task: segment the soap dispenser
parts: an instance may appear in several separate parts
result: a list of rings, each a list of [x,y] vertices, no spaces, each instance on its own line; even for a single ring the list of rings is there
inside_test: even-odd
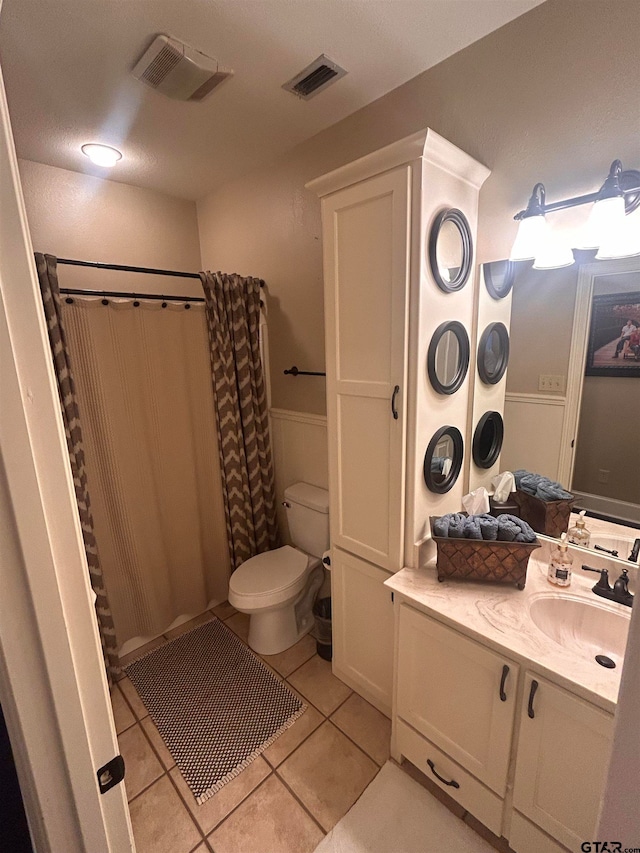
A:
[[[566,539],[568,543],[585,547],[589,547],[590,541],[590,531],[587,529],[585,519],[585,510],[583,510],[579,513],[579,517],[575,525],[568,530]]]
[[[571,584],[573,557],[569,552],[565,533],[562,533],[560,544],[551,551],[548,573],[548,581],[558,586],[567,587]]]

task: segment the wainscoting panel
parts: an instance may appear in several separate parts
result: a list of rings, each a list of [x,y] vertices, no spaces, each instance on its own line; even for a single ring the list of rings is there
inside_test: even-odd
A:
[[[566,402],[564,397],[541,394],[529,394],[508,392],[506,395],[504,416],[505,432],[500,469],[511,471],[522,468],[547,476],[554,480],[562,479],[560,468],[563,430]]]
[[[271,408],[270,413],[272,442],[274,458],[276,493],[278,504],[278,519],[282,536],[286,544],[290,542],[285,510],[282,506],[285,489],[299,480],[328,490],[327,420],[325,416]]]

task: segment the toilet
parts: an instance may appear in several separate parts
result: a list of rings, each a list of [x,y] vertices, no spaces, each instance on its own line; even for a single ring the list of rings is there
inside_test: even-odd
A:
[[[327,490],[301,482],[286,488],[284,496],[290,535],[295,547],[286,545],[277,549],[259,554],[245,561],[231,576],[229,587],[229,603],[239,611],[250,615],[248,645],[259,654],[271,655],[279,653],[292,646],[312,629],[314,623],[312,605],[324,580],[324,570],[320,559],[329,546],[329,495]]]

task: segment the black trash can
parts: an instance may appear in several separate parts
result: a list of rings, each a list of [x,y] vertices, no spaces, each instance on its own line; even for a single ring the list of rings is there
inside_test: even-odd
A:
[[[331,661],[332,657],[332,632],[331,609],[331,597],[324,597],[326,598],[317,599],[313,607],[313,612],[315,619],[315,626],[312,634],[316,640],[317,650],[318,655],[327,661]]]

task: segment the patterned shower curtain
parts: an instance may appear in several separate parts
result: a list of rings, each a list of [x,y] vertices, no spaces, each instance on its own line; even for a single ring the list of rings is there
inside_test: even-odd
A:
[[[60,399],[63,420],[82,532],[89,570],[91,585],[96,596],[96,613],[109,683],[120,674],[119,660],[113,619],[107,598],[103,575],[98,556],[86,477],[82,436],[74,382],[64,330],[61,320],[61,307],[57,273],[57,262],[54,256],[35,253],[35,259]]]
[[[200,275],[205,293],[217,424],[229,547],[232,571],[253,555],[277,547],[279,543],[276,515],[274,475],[270,442],[266,393],[260,354],[259,328],[260,320],[260,279],[202,271]]]

